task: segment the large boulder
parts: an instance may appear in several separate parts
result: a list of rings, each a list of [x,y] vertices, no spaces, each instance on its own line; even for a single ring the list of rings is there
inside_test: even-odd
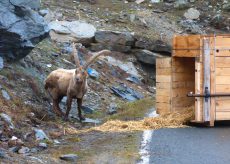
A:
[[[0,3],[0,16],[1,14],[0,21],[0,56],[10,59],[19,59],[25,57],[34,47],[39,41],[45,37],[48,31],[48,27],[44,21],[42,16],[41,16],[36,12],[32,9],[38,9],[40,5],[40,0],[1,0]]]
[[[96,28],[92,25],[82,21],[71,21],[73,22],[65,21],[53,21],[49,23],[50,35],[51,39],[56,41],[59,42],[65,42],[74,41],[79,42],[85,45],[92,43],[96,30]]]
[[[152,52],[148,50],[134,50],[134,55],[136,56],[137,60],[143,63],[148,64],[155,65],[156,63],[156,58],[158,58],[165,57],[157,53]]]
[[[164,53],[170,55],[172,50],[171,46],[164,42],[160,40],[156,40],[144,37],[139,36],[135,36],[136,41],[135,43],[135,47],[138,48],[142,49],[146,49],[150,51],[159,52]]]
[[[132,46],[134,45],[135,40],[133,34],[129,32],[125,32],[109,31],[97,31],[95,34],[95,38],[96,42],[104,44],[115,45]]]

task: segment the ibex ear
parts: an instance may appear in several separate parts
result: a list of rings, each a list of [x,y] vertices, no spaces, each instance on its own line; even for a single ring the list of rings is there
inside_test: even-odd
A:
[[[72,43],[72,54],[74,58],[75,63],[77,68],[81,67],[79,58],[78,53],[78,49],[77,51],[75,43]]]

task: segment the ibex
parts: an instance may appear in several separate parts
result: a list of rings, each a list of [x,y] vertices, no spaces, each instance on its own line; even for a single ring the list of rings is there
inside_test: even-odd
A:
[[[45,88],[51,96],[53,101],[53,110],[56,114],[60,116],[64,115],[61,110],[59,106],[60,101],[61,101],[64,96],[67,96],[67,109],[64,118],[66,120],[68,120],[68,116],[71,109],[72,100],[77,98],[78,108],[78,115],[80,120],[86,119],[82,116],[81,111],[82,102],[83,98],[87,91],[88,86],[87,83],[87,78],[88,76],[87,71],[87,67],[93,62],[101,55],[107,55],[112,52],[108,50],[103,50],[93,54],[93,56],[82,66],[81,66],[75,44],[74,43],[72,44],[73,50],[73,54],[75,62],[77,68],[75,69],[68,70],[64,69],[59,69],[55,70],[50,73],[45,81]]]

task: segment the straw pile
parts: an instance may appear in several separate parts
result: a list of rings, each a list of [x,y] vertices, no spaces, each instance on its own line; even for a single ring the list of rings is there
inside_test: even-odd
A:
[[[113,120],[107,121],[107,122],[100,126],[91,128],[91,130],[93,130],[105,132],[115,132],[134,131],[140,131],[152,129],[169,128],[186,127],[186,123],[194,117],[193,107],[180,112],[176,112],[170,113],[165,114],[158,117],[152,118],[146,118],[142,120],[138,121],[127,121]]]

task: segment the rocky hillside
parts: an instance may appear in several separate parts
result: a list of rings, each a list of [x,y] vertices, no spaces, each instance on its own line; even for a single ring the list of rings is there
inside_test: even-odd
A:
[[[0,160],[14,162],[20,160],[25,163],[29,161],[40,163],[46,161],[52,163],[61,163],[59,157],[64,154],[73,152],[68,147],[73,141],[75,144],[74,151],[78,153],[79,159],[84,161],[87,156],[87,146],[101,150],[95,146],[97,142],[110,144],[108,137],[113,139],[119,151],[123,141],[128,143],[133,147],[127,151],[135,151],[136,147],[131,144],[139,139],[133,134],[103,134],[92,132],[72,137],[73,132],[91,127],[102,123],[109,119],[137,120],[143,117],[150,107],[154,105],[153,101],[155,80],[155,61],[156,57],[170,56],[172,51],[171,42],[173,35],[180,34],[229,33],[230,29],[230,0],[221,1],[171,0],[87,0],[42,0],[40,5],[29,0],[19,1],[5,0],[0,2],[0,14],[5,13],[0,21],[0,148]],[[50,97],[44,89],[44,81],[50,72],[58,68],[74,69],[76,67],[71,56],[72,50],[70,42],[76,42],[85,49],[79,55],[82,64],[91,56],[91,52],[107,49],[112,51],[111,56],[102,56],[87,70],[89,76],[89,91],[85,97],[83,104],[84,112],[87,118],[85,123],[80,123],[77,117],[76,103],[72,106],[70,122],[66,122],[54,115],[51,109],[52,105]],[[91,150],[88,155],[91,161],[95,157],[96,151]],[[65,105],[66,97],[61,101],[61,108],[65,111]],[[135,161],[138,157],[134,155],[129,159]],[[49,153],[52,157],[48,159],[45,154]],[[133,101],[139,105],[132,105]],[[72,155],[72,159],[78,158]],[[112,147],[106,146],[113,151]],[[119,143],[121,137],[122,143]],[[121,155],[117,155],[119,159]]]

